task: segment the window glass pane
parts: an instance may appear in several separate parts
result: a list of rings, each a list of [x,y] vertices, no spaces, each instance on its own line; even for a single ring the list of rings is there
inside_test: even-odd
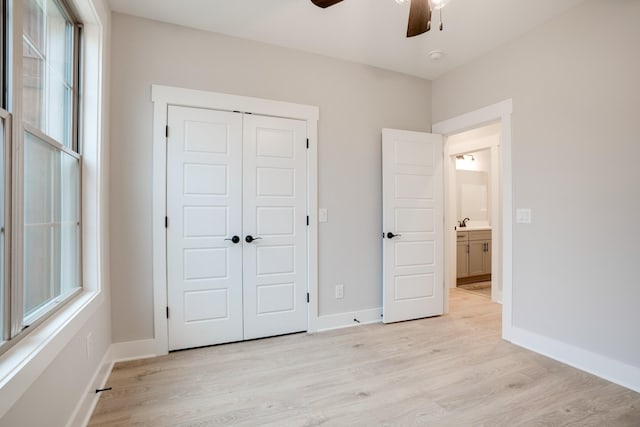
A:
[[[72,141],[71,128],[72,124],[73,60],[73,25],[67,20],[56,2],[52,0],[26,0],[24,22],[23,49],[23,106],[25,122],[35,127],[67,147],[71,147]]]
[[[44,51],[44,30],[45,26],[44,19],[44,5],[42,0],[25,0],[24,3],[23,30],[24,34],[35,47],[40,51]]]
[[[44,91],[44,61],[28,43],[24,40],[23,47],[23,107],[24,121],[39,129],[43,129],[43,117]]]
[[[27,318],[60,296],[64,295],[80,286],[79,261],[79,194],[80,165],[78,160],[25,132],[24,249],[24,317]]]
[[[56,158],[59,154],[55,149],[33,137],[29,134],[25,134],[25,195],[24,224],[25,228],[24,239],[24,305],[25,317],[31,314],[40,307],[48,302],[55,296],[56,278],[53,269],[53,253],[55,226],[53,215],[53,208],[54,193],[60,185],[56,181]]]
[[[63,294],[73,290],[81,286],[80,278],[80,161],[65,153],[61,153],[61,216],[60,220],[61,226],[61,285]]]

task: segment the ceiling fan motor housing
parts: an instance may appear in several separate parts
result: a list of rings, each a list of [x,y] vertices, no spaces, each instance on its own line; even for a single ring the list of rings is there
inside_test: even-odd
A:
[[[407,31],[407,37],[413,37],[428,32],[431,28],[432,4],[434,8],[441,8],[447,0],[411,0]],[[332,6],[342,1],[343,0],[311,0],[312,3],[318,7],[325,8]]]

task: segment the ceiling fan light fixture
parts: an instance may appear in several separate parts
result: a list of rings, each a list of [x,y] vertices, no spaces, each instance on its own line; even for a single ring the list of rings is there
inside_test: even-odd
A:
[[[440,23],[439,30],[443,31],[442,14],[442,9],[448,2],[448,0],[395,0],[397,4],[403,4],[409,2],[410,6],[406,37],[416,37],[417,36],[431,30],[432,16],[434,11],[438,11],[440,16]],[[309,0],[315,5],[321,8],[327,8],[343,1],[344,0]]]
[[[439,10],[446,6],[449,1],[450,0],[429,0],[432,9],[435,10]]]

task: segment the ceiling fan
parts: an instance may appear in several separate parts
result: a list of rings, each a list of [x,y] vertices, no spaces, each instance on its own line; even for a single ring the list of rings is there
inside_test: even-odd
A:
[[[413,37],[427,32],[431,29],[432,7],[431,3],[434,3],[436,9],[441,9],[445,2],[442,0],[411,0],[407,31],[407,37]],[[326,8],[334,5],[344,0],[311,0],[317,7]],[[399,4],[407,0],[401,1],[396,0]],[[440,30],[442,30],[442,21],[440,24]]]

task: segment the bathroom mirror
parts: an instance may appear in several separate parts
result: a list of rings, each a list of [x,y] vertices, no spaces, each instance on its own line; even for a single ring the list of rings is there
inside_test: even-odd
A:
[[[483,171],[457,170],[456,174],[457,188],[457,219],[469,218],[471,223],[475,223],[475,225],[489,225],[489,214],[488,173]]]

